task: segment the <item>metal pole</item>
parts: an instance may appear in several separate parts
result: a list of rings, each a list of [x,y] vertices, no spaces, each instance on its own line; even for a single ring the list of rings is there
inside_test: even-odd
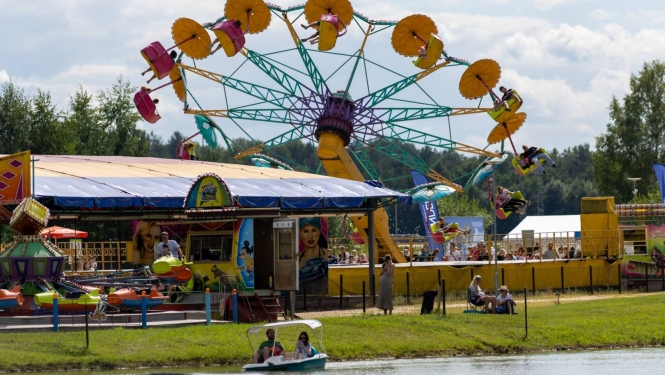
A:
[[[368,212],[368,232],[367,230],[368,238],[368,244],[369,266],[369,291],[373,299],[375,295],[375,247],[374,224],[374,201],[370,199],[370,209]]]
[[[528,337],[528,319],[527,310],[528,312],[527,305],[527,288],[524,288],[524,307],[525,327],[525,337]]]
[[[85,322],[86,342],[86,349],[90,348],[89,347],[89,325],[88,318],[89,320],[88,310],[88,306],[86,303],[84,306],[84,318]]]
[[[59,324],[59,298],[58,294],[54,292],[53,297],[52,305],[53,307],[53,332],[57,333],[58,332]]]
[[[341,310],[343,307],[343,276],[344,275],[340,274],[340,278],[339,282],[340,288],[340,293],[339,306]]]
[[[441,282],[442,286],[441,287],[441,292],[442,308],[442,315],[446,315],[446,284],[445,279],[442,279]]]
[[[362,299],[363,313],[366,313],[366,292],[365,294],[366,289],[366,285],[365,281],[362,281]]]
[[[622,294],[622,279],[621,268],[621,264],[620,262],[616,262],[618,263],[618,284],[619,294]]]
[[[494,276],[494,292],[497,297],[498,295],[498,291],[499,287],[498,282],[498,259],[497,255],[498,251],[497,244],[497,229],[496,206],[495,204],[496,200],[496,195],[494,195],[494,201],[492,207],[493,212],[492,245],[495,249],[494,256],[495,269]],[[492,167],[492,194],[496,194],[495,168],[494,164]]]
[[[238,307],[237,290],[233,288],[232,293],[232,318],[234,323],[238,325]]]
[[[147,297],[145,291],[143,291],[140,297],[141,307],[141,313],[142,329],[146,329],[147,327]]]
[[[410,275],[408,271],[406,273],[406,294],[407,294],[406,298],[407,300],[407,304],[410,304]]]
[[[204,296],[205,308],[206,325],[210,325],[211,323],[211,304],[210,289],[206,287]]]

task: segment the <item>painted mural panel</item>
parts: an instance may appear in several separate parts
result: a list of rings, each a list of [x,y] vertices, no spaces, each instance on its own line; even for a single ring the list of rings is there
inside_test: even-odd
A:
[[[328,225],[326,218],[318,217],[299,218],[299,243],[298,247],[299,253],[299,271],[300,285],[307,287],[309,291],[313,291],[317,289],[327,290],[328,260],[327,258],[328,242]]]
[[[242,219],[238,221],[234,235],[235,239],[234,243],[237,256],[236,261],[239,278],[246,289],[254,289],[254,219]]]

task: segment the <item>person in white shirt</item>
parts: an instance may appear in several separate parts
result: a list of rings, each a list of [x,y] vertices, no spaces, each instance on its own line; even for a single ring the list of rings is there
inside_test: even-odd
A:
[[[447,261],[460,261],[462,260],[460,251],[458,250],[457,249],[455,243],[450,242],[452,243],[449,243],[449,248],[445,255]]]
[[[154,258],[155,260],[160,257],[170,255],[184,261],[184,256],[181,249],[179,244],[173,240],[169,240],[169,236],[167,232],[161,232],[161,238],[162,242],[155,244],[154,253]]]
[[[499,288],[500,294],[496,298],[496,314],[513,314],[515,310],[513,310],[515,303],[512,298],[512,297],[508,292],[508,287],[504,285]]]

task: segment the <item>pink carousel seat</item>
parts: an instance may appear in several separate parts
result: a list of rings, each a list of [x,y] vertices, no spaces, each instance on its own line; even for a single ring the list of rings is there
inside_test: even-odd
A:
[[[140,115],[148,122],[153,124],[160,120],[161,118],[156,110],[156,106],[153,102],[147,90],[143,87],[134,95],[134,103]]]
[[[226,20],[216,24],[212,29],[219,41],[228,57],[234,56],[236,54],[244,47],[245,41],[243,30],[240,28],[235,26],[235,20]]]
[[[141,50],[141,54],[149,65],[156,77],[160,80],[168,76],[169,72],[171,71],[175,64],[160,42],[154,42]]]

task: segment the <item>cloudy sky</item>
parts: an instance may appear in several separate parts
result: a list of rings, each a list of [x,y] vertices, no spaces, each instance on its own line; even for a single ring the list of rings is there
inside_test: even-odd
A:
[[[660,1],[542,0],[511,1],[507,0],[356,0],[353,8],[373,19],[400,19],[414,13],[426,14],[435,21],[448,54],[471,61],[486,58],[497,60],[503,69],[500,84],[518,90],[526,102],[521,110],[528,114],[527,122],[514,137],[515,142],[559,149],[584,143],[594,144],[594,137],[603,132],[608,121],[607,108],[612,96],[622,97],[627,91],[630,74],[638,72],[644,62],[665,57],[665,8]],[[173,45],[170,31],[173,21],[181,17],[189,17],[202,23],[211,21],[223,15],[224,1],[185,1],[163,0],[124,1],[44,0],[18,1],[0,0],[0,28],[4,37],[0,43],[0,82],[11,80],[31,94],[39,88],[50,91],[60,108],[66,109],[69,97],[80,85],[92,92],[109,87],[121,74],[135,85],[145,84],[140,74],[147,66],[138,51],[152,41],[160,41],[166,46]],[[367,58],[396,72],[392,73],[371,64],[367,65],[367,81],[361,64],[352,85],[351,95],[356,98],[387,85],[419,71],[408,58],[396,54],[390,45],[391,29],[371,36],[366,49]],[[422,90],[414,86],[405,91],[400,98],[457,107],[473,107],[479,104],[459,96],[458,83],[464,67],[449,67],[441,70],[421,81]],[[487,134],[495,124],[488,115],[477,115],[451,118],[450,125],[446,119],[412,122],[407,126],[478,147],[485,147]],[[197,132],[193,119],[182,113],[182,107],[168,87],[157,93],[162,120],[155,124],[141,123],[141,127],[167,138],[177,129],[187,134]],[[237,94],[227,92],[213,82],[190,78],[189,88],[204,109],[224,109],[253,102]],[[274,86],[240,55],[228,59],[222,52],[196,64],[201,68],[229,75],[242,65],[234,77],[267,86]],[[246,47],[262,54],[292,49],[294,45],[283,22],[273,16],[270,28],[261,34],[248,36]],[[344,88],[351,72],[351,63],[343,65],[347,58],[312,52],[312,56],[325,78],[340,68],[329,81],[331,89]],[[249,135],[263,140],[289,130],[289,125],[244,122],[239,124]],[[339,40],[335,52],[352,53],[359,48],[364,33],[354,24],[347,35]],[[304,68],[297,54],[292,51],[271,55],[276,60],[299,71]],[[243,131],[230,121],[221,119],[220,124],[231,137],[243,135]],[[283,7],[300,3],[292,0],[273,1]],[[289,70],[294,76],[308,84],[308,78]],[[384,102],[385,106],[404,107],[398,102]],[[298,27],[297,31],[303,36],[310,34]]]

